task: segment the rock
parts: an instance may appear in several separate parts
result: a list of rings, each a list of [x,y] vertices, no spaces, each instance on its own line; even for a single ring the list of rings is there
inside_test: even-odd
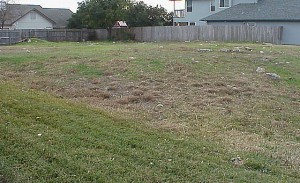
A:
[[[159,46],[159,48],[165,48],[163,46]]]
[[[195,59],[195,58],[190,59],[193,61],[191,62],[198,63],[200,62],[196,60]]]
[[[274,45],[271,43],[263,43],[263,45],[271,47]]]
[[[30,53],[30,50],[26,50],[27,53]]]
[[[263,52],[265,51],[260,51],[261,54],[265,53]]]
[[[281,77],[275,73],[266,73],[266,75],[272,79],[277,80],[279,80]]]
[[[223,48],[219,51],[222,52],[231,52],[231,50],[226,48]]]
[[[233,52],[241,52],[241,49],[239,47],[235,47],[233,50]]]
[[[256,70],[257,73],[264,73],[265,71],[265,69],[261,67],[258,67]]]
[[[163,104],[158,104],[157,107],[161,107],[159,108],[163,107]]]
[[[129,57],[129,60],[134,60],[136,58],[134,57]]]
[[[244,164],[243,160],[239,157],[235,157],[237,158],[232,158],[231,161],[233,164],[234,165],[236,166],[240,166]]]
[[[267,62],[272,60],[271,59],[267,57],[263,58],[259,61]]]
[[[212,52],[214,50],[210,49],[198,49],[199,52]]]
[[[245,47],[245,50],[248,51],[253,51],[253,49],[249,47]]]

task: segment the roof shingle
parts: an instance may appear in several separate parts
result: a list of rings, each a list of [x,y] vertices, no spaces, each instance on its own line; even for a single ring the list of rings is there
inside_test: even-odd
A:
[[[226,21],[300,21],[300,0],[258,0],[258,3],[245,3],[239,4],[209,16],[200,20],[210,22],[215,21],[213,22]]]

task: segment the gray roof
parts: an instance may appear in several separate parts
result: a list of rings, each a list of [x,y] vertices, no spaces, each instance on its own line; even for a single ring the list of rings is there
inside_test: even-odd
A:
[[[68,22],[68,21],[71,17],[73,13],[71,10],[67,9],[48,8],[44,8],[43,11],[44,14],[51,19],[56,23],[55,26],[57,28],[63,28],[67,26]]]
[[[12,24],[21,18],[25,15],[32,11],[35,11],[53,23],[54,23],[54,28],[64,28],[66,27],[68,23],[68,19],[70,19],[73,13],[72,11],[68,9],[50,8],[43,8],[39,5],[33,5],[15,4],[7,4],[7,8],[10,13],[12,18],[8,21],[6,22],[7,26]]]
[[[245,3],[239,4],[209,16],[200,20],[209,22],[232,21],[300,21],[300,0],[258,0],[258,3]]]

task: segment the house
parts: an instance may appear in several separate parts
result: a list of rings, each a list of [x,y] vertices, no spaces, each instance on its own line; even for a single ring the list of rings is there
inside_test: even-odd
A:
[[[212,15],[216,13],[224,10],[241,3],[251,3],[249,4],[258,3],[256,2],[260,0],[185,0],[185,9],[181,10],[175,10],[174,15],[174,21],[175,25],[183,25],[198,26],[207,24],[205,23],[207,22],[200,20],[208,16]]]
[[[281,44],[295,44],[300,45],[300,0],[258,0],[258,2],[250,4],[241,3],[236,5],[232,7],[209,16],[201,19],[201,21],[206,21],[210,25],[237,25],[260,26],[282,26],[283,28],[282,39]]]
[[[118,21],[114,24],[113,28],[127,28],[128,26],[126,22],[124,21]]]
[[[53,29],[66,28],[68,24],[68,19],[70,19],[73,13],[71,10],[67,9],[47,8],[43,8],[39,5],[35,5],[13,4],[6,4],[5,7],[6,15],[4,23],[4,29]]]

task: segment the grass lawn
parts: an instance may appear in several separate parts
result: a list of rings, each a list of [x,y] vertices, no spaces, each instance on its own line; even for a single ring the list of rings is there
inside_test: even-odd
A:
[[[0,182],[166,182],[300,182],[300,47],[241,43],[199,42],[139,43],[130,42],[126,43],[95,42],[79,43],[53,43],[37,40],[27,43],[0,48]],[[264,73],[255,72],[258,67],[264,68],[266,73],[275,73],[282,77],[278,80],[270,78]]]

